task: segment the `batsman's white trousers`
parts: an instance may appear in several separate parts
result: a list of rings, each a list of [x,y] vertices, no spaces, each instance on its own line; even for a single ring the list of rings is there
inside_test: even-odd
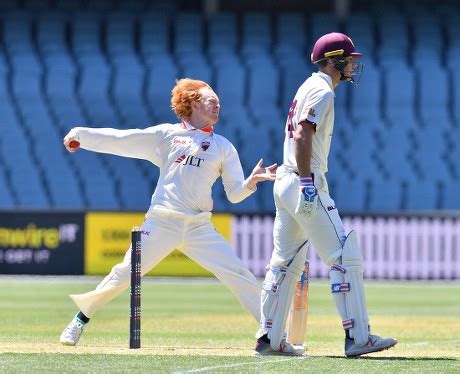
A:
[[[334,202],[330,196],[326,179],[324,174],[315,172],[314,183],[318,191],[318,205],[315,215],[309,220],[295,214],[295,209],[297,204],[299,192],[299,185],[298,176],[292,172],[283,173],[281,168],[280,177],[274,183],[274,194],[276,209],[276,216],[274,226],[274,250],[271,260],[271,266],[282,266],[294,257],[301,244],[308,239],[323,262],[329,266],[340,258],[343,244],[346,238],[344,226]]]
[[[346,238],[344,227],[333,200],[330,196],[326,179],[324,174],[315,172],[314,183],[318,191],[318,205],[315,215],[309,220],[295,214],[295,209],[297,204],[299,192],[299,179],[298,175],[285,169],[282,165],[277,171],[277,179],[274,184],[274,195],[276,210],[273,233],[274,247],[270,263],[270,267],[279,268],[285,266],[294,258],[302,244],[307,240],[314,246],[315,250],[324,263],[329,266],[340,259],[343,245]],[[262,323],[271,316],[265,316],[263,311],[272,309],[270,305],[261,305],[261,311],[262,315],[261,326],[255,337],[259,337],[267,333],[268,329]],[[271,303],[276,302],[275,298],[267,298],[265,303]],[[345,313],[341,319],[346,319]]]
[[[260,320],[260,296],[261,288],[255,277],[236,255],[224,238],[216,231],[211,222],[209,213],[203,213],[198,216],[187,216],[181,213],[169,211],[152,210],[141,227],[142,233],[141,237],[142,251],[142,276],[149,271],[165,257],[176,248],[181,251],[213,274],[230,289],[245,309],[249,311],[257,322]],[[131,248],[125,255],[123,262],[114,266],[110,272],[94,291],[83,294],[70,296],[83,314],[90,318],[98,310],[130,286],[130,274]]]

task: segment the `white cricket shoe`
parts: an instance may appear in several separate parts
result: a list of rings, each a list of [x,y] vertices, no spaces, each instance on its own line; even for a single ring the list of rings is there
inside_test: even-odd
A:
[[[279,350],[274,350],[271,346],[269,341],[266,335],[258,339],[256,344],[255,351],[255,355],[275,355],[296,356],[300,356],[304,354],[305,350],[304,346],[295,345],[295,346],[283,339],[280,344]]]
[[[65,345],[75,346],[78,342],[83,331],[86,325],[85,323],[80,320],[76,315],[62,333],[60,337],[60,342]]]
[[[370,353],[382,351],[391,348],[397,344],[397,340],[393,338],[382,338],[376,335],[369,335],[368,341],[363,345],[359,345],[355,344],[354,340],[350,338],[345,338],[345,355],[348,357],[354,357]]]

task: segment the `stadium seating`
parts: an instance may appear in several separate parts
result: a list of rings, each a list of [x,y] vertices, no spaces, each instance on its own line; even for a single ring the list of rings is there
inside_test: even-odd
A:
[[[5,0],[0,2],[2,34],[0,53],[0,208],[147,209],[159,172],[147,162],[85,152],[70,155],[62,148],[62,137],[75,125],[124,129],[178,121],[170,107],[170,93],[176,79],[183,77],[201,79],[210,83],[219,95],[222,105],[221,120],[215,132],[228,138],[238,149],[246,175],[261,157],[267,163],[281,163],[286,114],[298,87],[315,69],[309,62],[309,52],[314,41],[325,32],[343,31],[352,37],[359,51],[364,53],[364,73],[357,87],[341,84],[336,90],[336,120],[329,164],[330,189],[341,211],[346,212],[445,209],[459,209],[460,157],[460,81],[456,64],[460,57],[460,8],[453,2],[446,1],[432,9],[428,3],[371,2],[367,8],[358,5],[343,21],[330,12],[257,11],[239,12],[224,9],[210,17],[191,4],[162,0],[119,1],[115,0],[53,1]],[[216,210],[243,213],[274,213],[271,184],[262,184],[256,194],[240,204],[229,204],[219,179],[213,192]]]

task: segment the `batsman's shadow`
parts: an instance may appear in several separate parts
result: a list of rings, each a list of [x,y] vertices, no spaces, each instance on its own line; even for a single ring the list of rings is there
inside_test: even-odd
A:
[[[373,360],[380,361],[378,360],[385,361],[459,361],[455,358],[445,357],[402,357],[398,356],[386,357],[375,357],[367,356],[355,357],[333,356],[326,356],[326,357],[338,359],[351,360]]]

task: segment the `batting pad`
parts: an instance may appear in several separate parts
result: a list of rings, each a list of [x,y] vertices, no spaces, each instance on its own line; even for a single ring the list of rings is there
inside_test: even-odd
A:
[[[342,254],[342,265],[345,270],[344,276],[345,282],[349,284],[349,291],[344,293],[345,297],[348,318],[353,320],[353,326],[351,332],[356,344],[361,345],[365,344],[368,340],[369,334],[369,322],[366,303],[363,280],[363,257],[362,252],[358,244],[357,235],[353,230],[348,236],[344,244]]]
[[[293,299],[296,285],[304,269],[305,255],[305,250],[302,248],[293,259],[289,265],[281,268],[271,267],[268,271],[262,286],[262,304],[264,309],[265,321],[265,326],[260,326],[267,328],[271,346],[275,350],[279,350],[280,344],[285,335],[286,321]]]

